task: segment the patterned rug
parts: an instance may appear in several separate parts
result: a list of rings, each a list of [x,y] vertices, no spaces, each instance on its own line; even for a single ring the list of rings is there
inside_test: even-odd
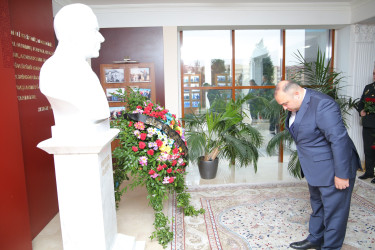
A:
[[[272,184],[263,184],[253,185],[249,184],[189,187],[189,192],[192,197],[192,204],[196,207],[203,207],[206,211],[205,215],[194,217],[185,217],[174,204],[172,211],[174,219],[173,228],[175,239],[171,246],[171,250],[212,249],[236,250],[245,249],[288,249],[291,242],[305,239],[308,234],[308,222],[311,211],[307,184],[303,181],[294,183]],[[375,187],[362,181],[358,180],[354,188],[349,219],[343,249],[375,249]]]

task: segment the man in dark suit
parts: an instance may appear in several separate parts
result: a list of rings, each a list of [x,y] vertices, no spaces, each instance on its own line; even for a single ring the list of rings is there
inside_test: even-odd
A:
[[[345,236],[347,222],[349,214],[351,196],[355,180],[356,172],[360,165],[358,154],[352,141],[348,135],[341,116],[339,105],[330,97],[320,92],[310,89],[304,89],[296,83],[289,81],[282,81],[277,84],[275,91],[275,98],[277,102],[289,111],[285,126],[291,134],[296,144],[299,159],[303,173],[307,180],[309,189],[312,212],[309,223],[309,235],[305,240],[291,243],[290,247],[296,249],[341,249]]]
[[[363,129],[362,133],[363,137],[363,141],[365,158],[365,173],[358,178],[363,179],[374,178],[371,183],[375,184],[374,172],[375,160],[375,151],[372,147],[375,143],[375,113],[369,112],[365,107],[366,100],[369,100],[366,102],[371,103],[371,99],[375,99],[375,68],[373,74],[373,80],[374,82],[365,86],[364,90],[359,103],[357,109],[359,113],[362,118],[362,123]],[[372,104],[375,105],[375,103]]]

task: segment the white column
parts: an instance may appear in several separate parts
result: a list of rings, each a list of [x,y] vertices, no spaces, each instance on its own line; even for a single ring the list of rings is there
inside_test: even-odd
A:
[[[177,26],[169,26],[167,27],[163,27],[164,54],[164,73],[165,95],[165,106],[171,113],[175,114],[179,117],[181,117],[181,108],[180,104],[181,96],[180,94],[181,90],[181,84],[180,71],[178,60],[178,49],[179,51],[178,42],[179,44]]]
[[[337,65],[342,69],[347,70],[347,83],[343,83],[347,85],[347,90],[346,94],[354,99],[361,97],[364,87],[368,84],[372,82],[372,73],[374,68],[375,58],[375,25],[352,25],[349,32],[344,30],[341,32],[347,34],[343,36],[340,36],[340,29],[338,32],[338,48],[338,58],[341,58]],[[361,159],[364,160],[362,133],[362,127],[360,122],[360,118],[356,110],[351,110],[351,113],[347,120],[349,125],[348,132],[356,146]],[[340,45],[341,45],[348,50],[340,50]]]

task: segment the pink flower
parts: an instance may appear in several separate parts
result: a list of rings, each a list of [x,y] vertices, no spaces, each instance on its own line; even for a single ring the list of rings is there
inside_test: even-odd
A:
[[[175,178],[174,177],[170,177],[169,179],[169,183],[173,183]]]
[[[138,122],[134,124],[134,127],[140,130],[144,130],[145,128],[145,126],[143,122]]]
[[[153,154],[154,156],[154,150],[151,149],[147,151],[147,154],[152,156]]]
[[[172,166],[175,166],[177,163],[177,161],[175,160],[172,161]]]
[[[150,176],[155,179],[155,178],[159,176],[160,175],[156,173]]]
[[[147,164],[148,158],[144,156],[143,156],[139,158],[139,164],[143,166],[147,166]]]
[[[132,150],[135,152],[139,151],[138,150],[138,148],[134,146],[132,146]]]
[[[157,171],[161,171],[163,168],[163,166],[159,165],[158,164]]]
[[[171,173],[172,172],[172,168],[168,168],[167,171],[167,173]]]

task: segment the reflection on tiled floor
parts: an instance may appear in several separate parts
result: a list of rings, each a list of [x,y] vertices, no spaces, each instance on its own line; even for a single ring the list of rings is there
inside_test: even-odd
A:
[[[235,183],[263,183],[280,182],[299,181],[289,175],[287,169],[287,163],[288,157],[284,158],[285,163],[278,163],[276,155],[273,157],[261,157],[258,162],[258,170],[256,174],[252,166],[244,168],[235,168],[231,167],[224,161],[220,161],[217,177],[211,180],[204,180],[200,178],[197,166],[192,164],[188,168],[188,174],[186,177],[186,182],[188,186],[195,185],[224,184]],[[145,187],[139,187],[132,191],[128,191],[123,197],[117,213],[118,232],[124,234],[136,237],[137,241],[146,241],[146,249],[153,250],[163,249],[155,240],[151,241],[149,238],[153,230],[153,226],[154,214],[152,208],[148,206],[147,194]],[[33,250],[63,250],[62,243],[59,215],[56,216],[33,241]],[[365,181],[370,182],[371,178]],[[363,174],[359,171],[358,175]]]

